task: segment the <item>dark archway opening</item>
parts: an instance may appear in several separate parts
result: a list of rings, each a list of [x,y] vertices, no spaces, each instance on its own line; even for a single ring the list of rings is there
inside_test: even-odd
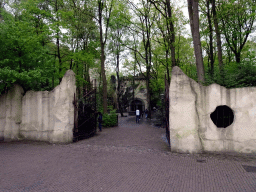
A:
[[[135,99],[137,100],[133,100],[131,103],[131,111],[136,111],[136,109],[139,109],[140,111],[144,110],[144,106],[142,102],[142,101]]]
[[[214,124],[219,128],[225,128],[232,124],[234,120],[234,114],[232,109],[225,105],[221,105],[216,107],[215,111],[210,114],[210,117]]]

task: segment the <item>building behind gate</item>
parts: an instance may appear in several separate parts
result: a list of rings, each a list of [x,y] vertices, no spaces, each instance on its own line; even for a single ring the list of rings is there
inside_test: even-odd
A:
[[[123,95],[130,95],[130,98],[128,98],[129,102],[128,100],[127,113],[128,111],[130,115],[135,115],[135,112],[137,108],[141,111],[145,111],[145,109],[148,109],[149,105],[147,100],[147,96],[146,81],[145,77],[142,74],[137,76],[132,77],[132,79],[127,77],[123,77],[120,82],[120,86],[123,91]],[[129,94],[126,93],[128,92]]]

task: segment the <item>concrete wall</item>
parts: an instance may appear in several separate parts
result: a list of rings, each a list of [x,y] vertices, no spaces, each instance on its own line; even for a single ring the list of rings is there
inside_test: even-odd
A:
[[[67,71],[60,84],[52,92],[44,91],[35,92],[33,91],[28,91],[23,97],[23,90],[20,86],[16,85],[5,95],[0,96],[0,136],[6,140],[15,140],[24,139],[42,141],[47,141],[53,143],[63,143],[72,142],[73,138],[74,118],[74,107],[73,102],[76,89],[75,80],[75,75],[72,70]]]
[[[219,85],[215,84],[208,86],[201,86],[196,82],[185,75],[178,67],[173,67],[170,89],[170,134],[171,150],[176,152],[195,153],[206,151],[211,152],[227,152],[250,153],[256,153],[256,87],[245,88],[227,89]],[[226,128],[218,128],[213,122],[210,117],[210,114],[215,111],[216,106],[226,105],[232,109],[234,113],[234,122]]]
[[[23,89],[19,86],[14,84],[13,88],[8,91],[8,93],[0,96],[0,136],[1,140],[4,139],[10,139],[15,140],[19,138],[19,132],[22,114],[22,98],[24,93]]]

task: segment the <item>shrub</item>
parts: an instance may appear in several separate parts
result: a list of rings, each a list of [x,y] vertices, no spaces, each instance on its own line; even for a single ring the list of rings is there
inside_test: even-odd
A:
[[[111,110],[109,114],[103,114],[103,121],[102,126],[105,127],[110,127],[117,126],[118,124],[116,112],[116,110]]]

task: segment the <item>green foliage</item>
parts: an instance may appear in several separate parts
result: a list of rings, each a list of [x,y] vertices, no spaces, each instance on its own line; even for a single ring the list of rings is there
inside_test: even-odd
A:
[[[110,113],[104,114],[103,115],[103,121],[102,126],[105,127],[112,127],[117,126],[118,122],[117,121],[117,117],[116,110],[111,110]]]
[[[13,16],[7,12],[3,12],[2,16],[4,21],[0,23],[0,48],[1,52],[0,57],[0,92],[16,83],[22,85],[25,90],[33,89],[34,90],[46,90],[51,89],[50,83],[54,68],[52,64],[52,58],[47,54],[48,50],[47,47],[41,46],[42,36],[40,36],[35,33],[35,29],[30,21],[25,18],[21,18],[21,20],[15,20]]]
[[[239,64],[235,63],[233,63],[225,67],[226,72],[225,85],[227,88],[231,88],[246,87],[256,86],[256,68],[254,64],[250,62],[246,61],[244,61]]]
[[[84,1],[58,0],[54,1],[34,0],[24,1],[5,1],[12,7],[12,13],[1,8],[0,35],[0,92],[4,91],[16,83],[20,84],[25,90],[50,90],[54,88],[67,70],[71,69],[76,73],[77,87],[81,88],[87,86],[90,80],[89,69],[96,68],[100,71],[99,52],[100,42],[99,27],[96,21],[99,0],[93,0]],[[153,8],[149,1],[143,5],[147,1],[141,1],[138,7],[134,7],[126,2],[109,0],[104,2],[104,10],[113,3],[112,12],[110,18],[103,10],[103,21],[105,28],[108,21],[109,26],[106,50],[107,59],[111,58],[109,63],[116,63],[119,59],[123,71],[132,80],[134,75],[150,70],[150,90],[152,103],[156,106],[162,106],[161,96],[164,92],[164,79],[166,74],[171,72],[171,57],[168,26],[169,20],[164,17],[157,17],[159,10]],[[255,28],[255,0],[227,1],[220,0],[217,4],[217,14],[222,37],[224,72],[220,74],[217,57],[216,40],[215,34],[213,31],[214,61],[214,74],[212,74],[207,65],[209,61],[207,52],[209,48],[209,33],[207,17],[203,12],[205,2],[201,1],[201,35],[206,76],[205,85],[216,83],[229,88],[256,86],[256,45],[253,39],[255,35],[251,27],[253,22]],[[186,33],[184,26],[187,22],[180,10],[173,7],[173,20],[175,28],[175,57],[177,65],[191,78],[197,81],[197,71],[191,38],[182,36]],[[134,86],[121,89],[120,103],[126,108],[132,98],[132,89],[139,90],[146,87],[139,88],[136,83]],[[151,36],[148,42],[143,42],[143,34],[147,28],[140,22],[140,18],[144,18],[143,13],[148,15],[148,21],[151,27],[147,34]],[[112,126],[116,120],[113,110],[108,114],[104,114],[106,126]],[[101,86],[97,97],[100,110],[103,99],[102,94],[103,90]],[[126,47],[130,47],[133,61],[126,59],[124,55],[127,51]],[[115,86],[108,83],[109,96],[114,95]],[[235,52],[240,53],[241,61],[239,65],[235,62]],[[161,5],[166,1],[156,1],[160,10],[165,11]],[[130,14],[130,7],[134,9],[134,15]],[[148,63],[145,61],[147,52]],[[250,32],[250,38],[245,38]],[[59,37],[59,45],[56,41]],[[150,49],[146,46],[150,44]]]
[[[86,7],[77,9],[73,2],[60,0],[54,1],[32,0],[7,2],[12,9],[12,14],[5,9],[1,9],[0,34],[0,93],[5,91],[15,83],[19,84],[26,90],[50,90],[57,86],[67,69],[72,69],[76,74],[77,84],[78,88],[87,85],[89,81],[89,68],[95,67],[95,58],[99,57],[99,53],[96,49],[100,45],[94,32],[96,28],[95,21],[85,13],[88,9]],[[56,38],[60,38],[58,43]]]
[[[234,88],[249,87],[256,86],[256,71],[255,62],[246,61],[242,61],[240,64],[233,62],[227,65],[225,65],[223,74],[222,75],[220,74],[218,66],[215,66],[215,72],[213,78],[210,74],[208,70],[206,73],[206,81],[204,85],[209,85],[213,83],[216,83],[223,86],[227,88]]]

